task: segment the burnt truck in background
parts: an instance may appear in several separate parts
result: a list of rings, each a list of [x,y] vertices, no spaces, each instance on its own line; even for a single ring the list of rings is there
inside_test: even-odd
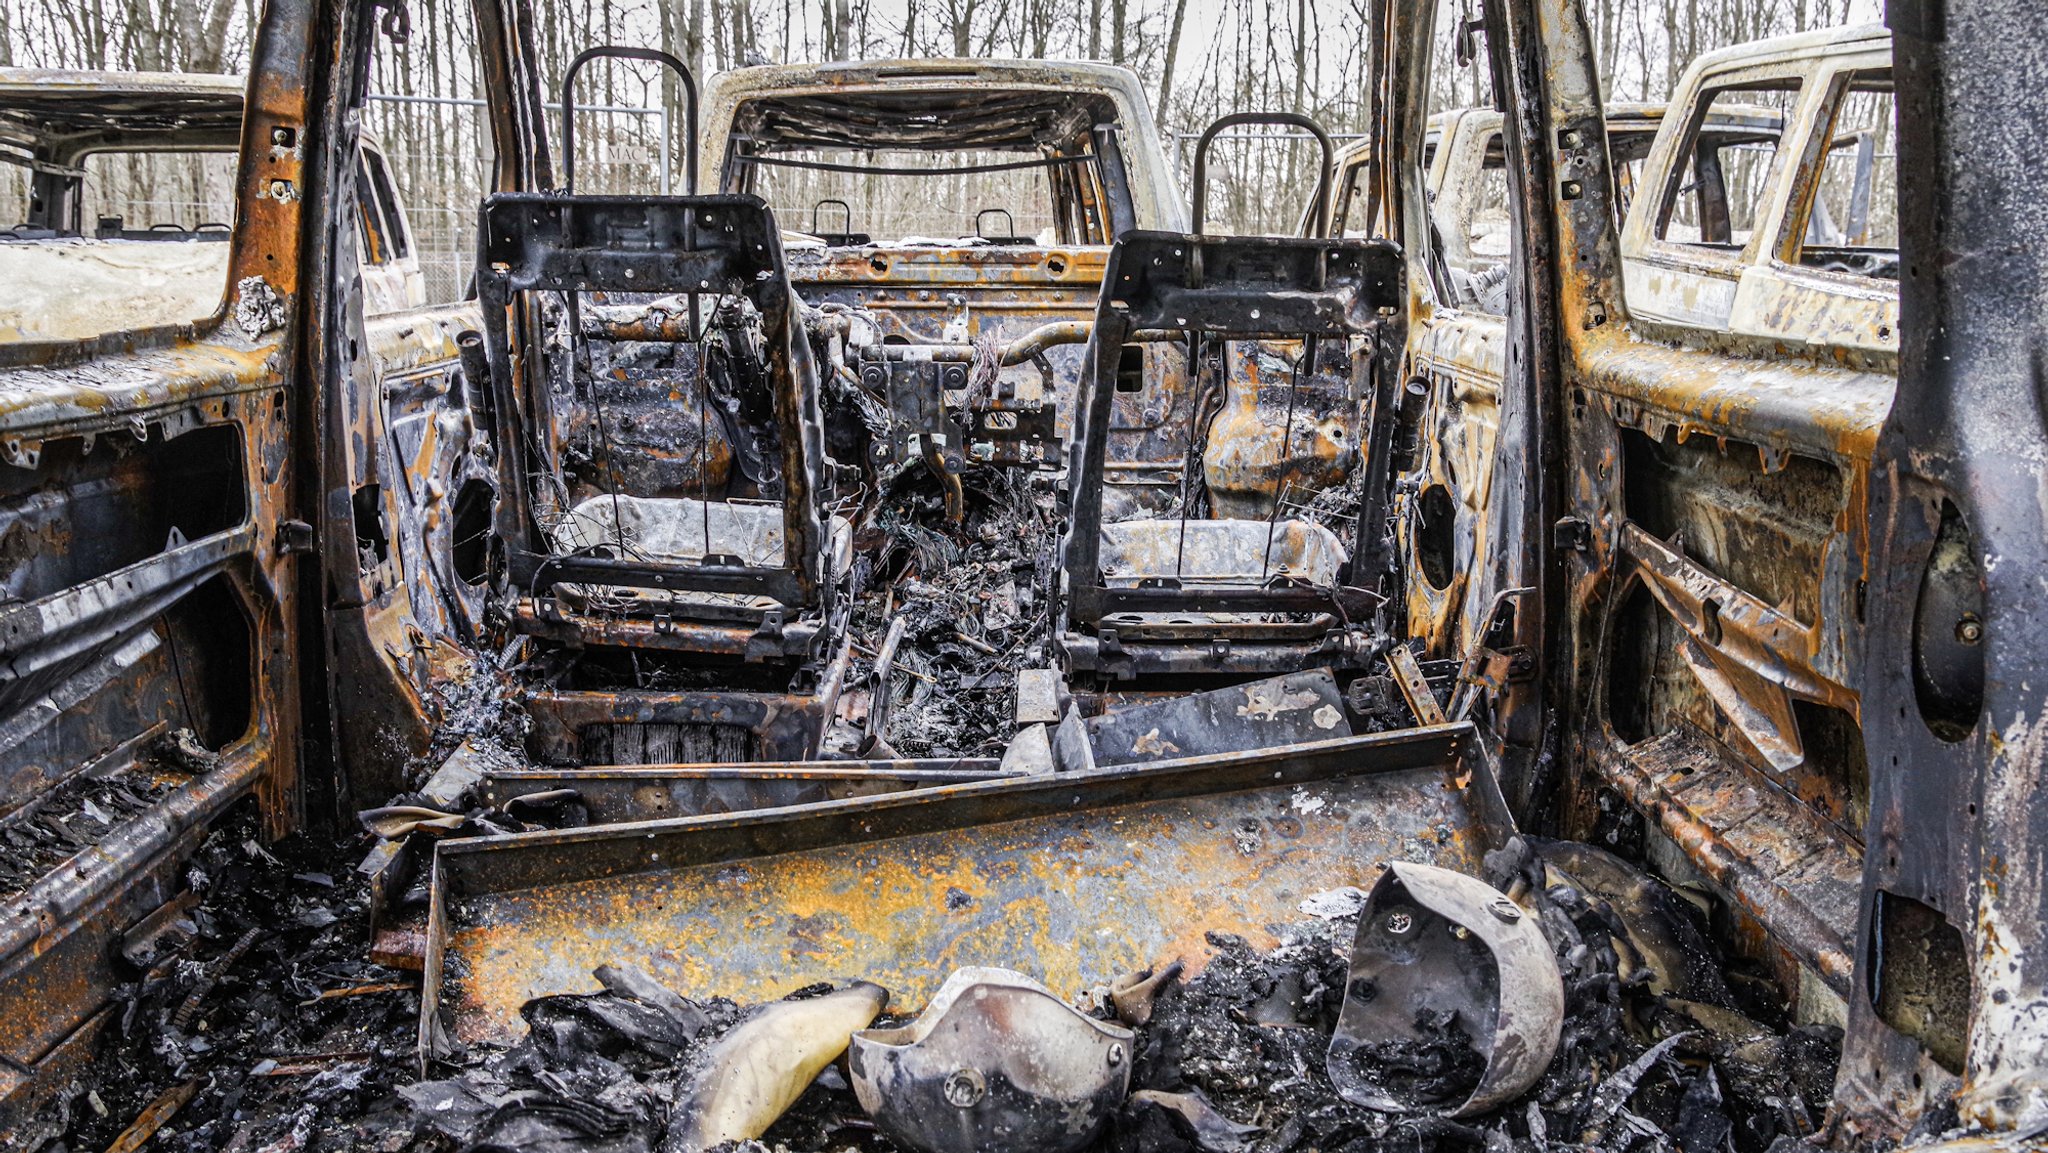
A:
[[[213,312],[224,293],[233,204],[232,182],[245,88],[244,78],[224,75],[0,68],[0,149],[25,178],[19,218],[0,228],[0,270],[12,287],[0,307],[0,342],[82,339],[104,332],[189,322]],[[364,289],[376,313],[422,305],[426,292],[409,223],[382,147],[367,134],[361,144],[358,211]]]
[[[1621,241],[1628,288],[1643,318],[1787,342],[1886,352],[1898,349],[1899,216],[1891,34],[1879,25],[1802,33],[1733,47],[1699,56],[1681,79],[1670,105],[1685,117],[1658,136],[1639,180],[1652,199],[1639,211],[1629,210]],[[1703,126],[1735,118],[1748,130],[1714,133]]]

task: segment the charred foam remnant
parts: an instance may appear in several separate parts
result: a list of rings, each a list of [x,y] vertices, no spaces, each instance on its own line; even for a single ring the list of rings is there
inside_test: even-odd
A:
[[[759,1137],[796,1101],[825,1068],[845,1051],[850,1037],[873,1020],[888,1005],[888,991],[868,982],[856,982],[847,988],[804,999],[782,1001],[761,1007],[702,1055],[671,1115],[661,1146],[662,1153],[701,1153],[725,1143]]]

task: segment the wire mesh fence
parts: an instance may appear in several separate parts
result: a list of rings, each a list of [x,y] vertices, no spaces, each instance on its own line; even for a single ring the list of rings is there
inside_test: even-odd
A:
[[[474,272],[479,206],[491,187],[492,150],[482,100],[372,93],[365,115],[365,128],[383,150],[405,205],[430,303],[465,297]],[[576,188],[585,193],[663,193],[680,185],[681,141],[660,107],[600,106],[578,108],[576,131]],[[558,119],[559,107],[550,105],[549,112]]]
[[[961,156],[885,154],[861,157],[868,163],[931,167],[928,177],[876,177],[787,169],[763,173],[763,191],[791,230],[870,234],[877,238],[991,236],[1038,237],[1052,225],[1043,173],[1036,171],[970,175],[949,173]],[[363,114],[366,133],[382,151],[400,190],[430,302],[446,302],[466,296],[474,273],[479,205],[490,189],[492,152],[482,100],[373,93]],[[187,227],[232,219],[232,154],[196,158],[104,156],[92,160],[88,207],[124,216],[133,227],[172,222]],[[1307,142],[1279,135],[1221,141],[1212,157],[1209,220],[1213,231],[1293,232],[1312,185]],[[576,111],[577,190],[590,193],[651,193],[683,188],[681,133],[661,106],[600,105]],[[27,170],[7,166],[21,178],[0,180],[0,228],[27,219]],[[1171,158],[1186,188],[1194,133],[1171,133]],[[1274,171],[1299,173],[1299,187],[1273,188]],[[551,135],[559,148],[559,106],[549,106]]]

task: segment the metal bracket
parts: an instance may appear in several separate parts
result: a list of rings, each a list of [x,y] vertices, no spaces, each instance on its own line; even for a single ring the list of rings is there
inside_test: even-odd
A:
[[[1397,686],[1419,723],[1423,725],[1436,725],[1444,723],[1446,718],[1412,652],[1404,646],[1396,645],[1387,652],[1387,661]]]
[[[784,613],[780,607],[765,611],[762,621],[747,642],[744,659],[750,663],[780,659],[784,654]]]
[[[286,520],[279,523],[276,534],[276,549],[282,555],[310,554],[316,550],[316,538],[313,526],[303,520]]]
[[[1566,516],[1558,520],[1553,527],[1553,546],[1562,551],[1587,551],[1591,544],[1591,526],[1585,519],[1574,516]]]

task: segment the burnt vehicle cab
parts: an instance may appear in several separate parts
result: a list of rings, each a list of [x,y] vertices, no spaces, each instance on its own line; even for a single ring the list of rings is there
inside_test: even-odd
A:
[[[241,76],[0,68],[0,153],[20,174],[20,193],[0,211],[0,274],[11,286],[0,306],[0,340],[63,340],[89,337],[108,330],[188,323],[213,311],[223,297],[232,221],[234,165],[241,132],[245,82]],[[368,312],[387,313],[424,304],[424,284],[404,210],[380,145],[366,136],[359,149],[357,183],[360,268]]]
[[[1890,353],[1899,347],[1899,272],[1895,124],[1890,33],[1868,25],[1779,37],[1703,55],[1687,70],[1672,101],[1674,110],[1648,157],[1620,239],[1631,309],[1645,319],[1773,339]],[[1707,128],[1732,117],[1749,126],[1745,133]]]
[[[831,423],[827,436],[835,459],[886,479],[923,463],[941,476],[957,517],[961,472],[975,464],[1055,470],[1071,428],[1073,392],[1112,240],[1131,229],[1180,229],[1184,217],[1138,77],[1127,69],[1095,64],[942,59],[747,68],[719,75],[708,84],[704,182],[725,192],[757,194],[770,204],[783,231],[791,282],[809,308]],[[1122,364],[1116,417],[1117,459],[1104,479],[1117,506],[1158,506],[1171,492],[1173,416],[1188,400],[1166,388],[1173,349],[1133,347]]]

